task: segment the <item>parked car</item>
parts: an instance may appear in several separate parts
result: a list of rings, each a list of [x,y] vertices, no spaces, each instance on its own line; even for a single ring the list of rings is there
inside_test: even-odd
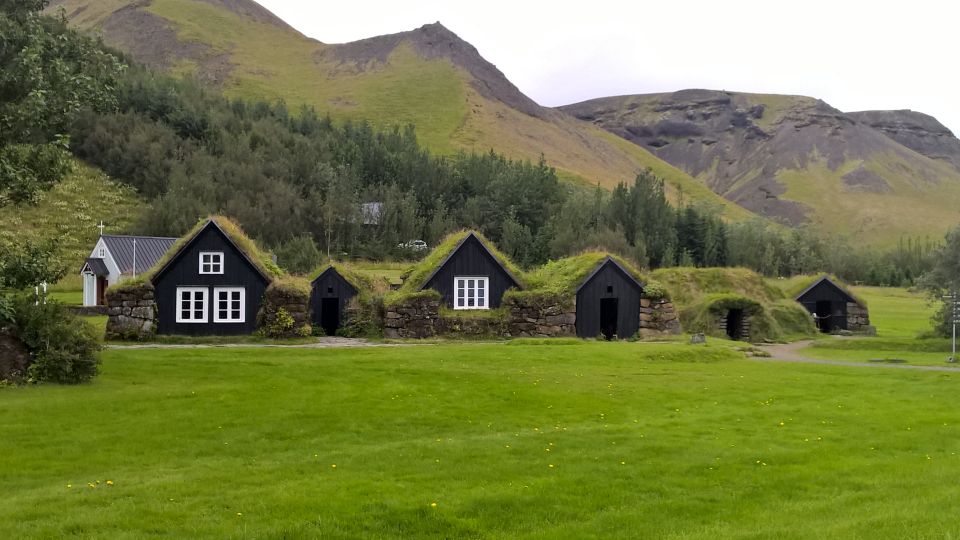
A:
[[[414,251],[425,251],[428,249],[428,245],[422,240],[413,240],[406,242],[402,242],[398,244],[398,248],[403,249]]]

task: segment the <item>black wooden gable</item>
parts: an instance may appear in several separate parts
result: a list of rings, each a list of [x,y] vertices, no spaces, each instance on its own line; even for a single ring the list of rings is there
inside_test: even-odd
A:
[[[198,263],[199,251],[224,251],[226,256],[227,252],[231,252],[246,267],[261,277],[266,284],[272,281],[271,277],[263,273],[257,265],[252,262],[246,252],[240,248],[224,230],[213,220],[209,220],[192,238],[182,245],[179,249],[154,275],[152,279],[155,283],[160,280],[162,276],[172,268],[180,264],[182,259],[189,255],[195,259],[193,263]]]
[[[804,304],[822,301],[853,303],[859,304],[859,301],[828,277],[825,276],[816,281],[796,297],[796,301]]]
[[[613,257],[607,256],[583,281],[577,289],[578,292],[588,285],[591,281],[598,277],[608,266],[621,275],[629,283],[633,285],[638,289],[642,291],[644,284],[635,278],[632,273],[627,270]]]
[[[521,288],[521,283],[499,260],[476,234],[471,232],[463,239],[424,281],[419,290],[433,289],[439,292],[448,307],[453,307],[454,299],[454,280],[456,276],[473,277],[487,277],[489,288],[489,308],[499,308],[504,292],[511,288]]]

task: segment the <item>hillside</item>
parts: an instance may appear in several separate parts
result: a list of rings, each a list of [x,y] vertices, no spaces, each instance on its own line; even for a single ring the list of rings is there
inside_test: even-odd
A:
[[[228,96],[285,100],[290,105],[309,104],[337,119],[367,119],[379,127],[415,123],[420,140],[431,150],[448,153],[463,149],[485,152],[492,148],[514,158],[537,160],[542,155],[567,178],[611,187],[620,181],[631,181],[638,170],[648,167],[667,180],[673,195],[681,188],[687,200],[705,200],[725,206],[728,218],[744,218],[751,214],[713,194],[700,183],[641,148],[631,145],[599,128],[539,105],[520,92],[496,67],[483,59],[475,48],[438,23],[407,32],[336,45],[308,39],[250,0],[54,0],[48,10],[63,9],[75,25],[100,33],[106,43],[127,52],[143,63],[178,74],[190,74],[221,87]]]
[[[850,116],[817,99],[799,96],[749,94],[706,90],[686,90],[673,93],[601,98],[560,108],[564,111],[603,128],[646,149],[704,182],[715,192],[755,212],[792,226],[812,222],[829,231],[848,233],[865,242],[887,244],[904,235],[936,235],[960,219],[960,212],[953,203],[960,195],[960,172],[952,161],[960,157],[960,142],[931,117],[890,113],[861,113]]]

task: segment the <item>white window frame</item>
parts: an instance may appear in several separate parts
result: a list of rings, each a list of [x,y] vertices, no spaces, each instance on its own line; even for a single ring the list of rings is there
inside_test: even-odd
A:
[[[177,287],[176,292],[176,322],[186,324],[202,324],[208,322],[209,304],[209,291],[207,287]],[[183,312],[182,303],[184,299],[183,293],[190,293],[191,308],[189,310],[191,318],[183,318]],[[194,310],[196,311],[194,303],[197,301],[197,293],[201,293],[203,317],[198,319],[193,317]]]
[[[242,287],[217,287],[213,289],[212,304],[214,323],[245,323],[245,293],[246,289]],[[229,303],[234,301],[228,297],[228,318],[220,318],[219,297],[221,292],[229,293],[240,292],[239,301],[239,318],[230,318],[230,312],[235,311]]]
[[[220,275],[224,274],[224,252],[205,251],[199,252],[199,274],[204,275]],[[210,257],[209,262],[204,261],[205,255]],[[210,267],[209,271],[204,270],[205,265]],[[214,267],[218,267],[218,271],[214,271]]]
[[[103,259],[104,257],[105,259],[105,248],[102,247],[98,249],[99,258]]]
[[[453,283],[453,308],[456,310],[481,310],[490,309],[489,304],[489,276],[455,276]],[[473,297],[475,305],[469,307],[470,291],[474,292]],[[469,288],[467,280],[475,280],[474,288]],[[460,287],[460,281],[464,281],[464,287]],[[460,305],[460,300],[463,300],[463,306]],[[482,290],[482,295],[476,294]],[[482,299],[482,304],[478,301]]]

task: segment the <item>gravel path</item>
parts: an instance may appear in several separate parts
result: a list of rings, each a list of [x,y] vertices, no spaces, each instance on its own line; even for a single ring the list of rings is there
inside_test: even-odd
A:
[[[791,343],[763,346],[763,350],[771,354],[771,358],[762,358],[756,357],[751,359],[759,361],[787,362],[856,367],[900,369],[946,372],[960,372],[957,367],[915,365],[844,361],[809,358],[801,354],[800,350],[814,342],[808,340]]]

